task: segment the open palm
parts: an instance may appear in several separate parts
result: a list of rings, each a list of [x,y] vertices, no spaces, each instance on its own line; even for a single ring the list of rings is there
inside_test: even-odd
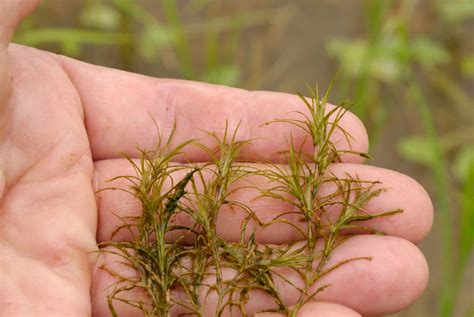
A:
[[[132,197],[114,192],[94,193],[112,177],[131,173],[128,163],[119,157],[121,152],[135,157],[135,147],[150,148],[155,142],[154,118],[163,134],[171,130],[176,119],[178,123],[176,142],[197,137],[208,143],[213,141],[198,129],[224,133],[226,120],[231,128],[242,122],[238,134],[241,139],[256,138],[255,142],[242,154],[244,159],[268,159],[285,145],[284,136],[290,132],[277,125],[266,126],[261,124],[301,109],[301,103],[295,96],[266,92],[250,92],[237,89],[175,80],[156,79],[86,64],[58,55],[9,43],[13,31],[19,21],[37,5],[37,0],[5,0],[0,4],[0,316],[107,316],[106,288],[114,279],[99,267],[114,261],[96,252],[98,242],[109,239],[118,222],[110,211],[125,215],[139,212],[137,203]],[[351,240],[336,252],[333,260],[361,256],[370,256],[374,259],[369,263],[346,265],[327,277],[332,286],[320,294],[320,302],[307,305],[300,313],[305,316],[356,316],[360,314],[375,315],[398,311],[412,303],[426,287],[428,271],[424,258],[414,245],[426,236],[432,224],[432,205],[424,190],[410,178],[388,170],[361,165],[358,157],[347,155],[344,163],[334,165],[331,172],[356,174],[363,179],[379,180],[390,190],[369,203],[367,210],[374,213],[400,207],[405,212],[396,216],[372,221],[368,225],[386,232],[387,236],[361,235]],[[357,118],[348,113],[341,124],[354,136],[353,150],[367,151],[366,131]],[[264,232],[258,238],[261,243],[289,243],[297,236],[290,231]],[[220,225],[221,235],[234,240],[238,235],[238,217]],[[187,151],[186,158],[195,161],[205,160],[203,153],[196,149]],[[279,208],[273,204],[256,206],[261,215],[274,213]],[[139,312],[119,305],[119,316],[132,316]],[[349,146],[336,135],[334,141],[341,149]],[[291,294],[286,291],[288,304],[293,300]],[[249,312],[258,309],[250,303]],[[128,239],[125,234],[115,239]]]

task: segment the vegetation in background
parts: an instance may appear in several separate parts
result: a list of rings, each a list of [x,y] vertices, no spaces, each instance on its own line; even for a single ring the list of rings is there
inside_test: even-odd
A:
[[[294,317],[303,305],[330,286],[323,281],[326,275],[352,261],[371,261],[370,257],[349,258],[333,264],[328,264],[335,250],[352,236],[342,232],[351,229],[373,233],[383,234],[363,225],[363,221],[395,214],[402,210],[396,210],[374,215],[364,212],[365,204],[385,190],[372,188],[376,181],[361,180],[348,175],[340,178],[326,171],[330,164],[339,161],[340,155],[349,153],[366,156],[362,153],[337,150],[329,139],[336,129],[351,138],[338,124],[345,112],[343,108],[337,107],[330,111],[326,110],[328,92],[321,99],[316,89],[310,102],[301,95],[308,112],[299,119],[283,119],[275,121],[297,126],[307,134],[314,149],[313,153],[302,152],[305,143],[296,146],[289,135],[289,150],[283,154],[288,158],[289,169],[273,164],[258,168],[237,162],[240,151],[252,141],[248,140],[240,141],[235,139],[236,134],[227,130],[222,139],[210,133],[218,145],[213,149],[193,141],[188,141],[174,148],[170,147],[172,136],[165,142],[160,138],[156,152],[141,151],[139,163],[129,159],[137,175],[118,177],[130,180],[130,192],[141,202],[142,212],[138,217],[122,219],[124,224],[115,231],[128,230],[133,238],[127,242],[106,242],[101,245],[106,251],[119,257],[123,263],[138,272],[136,276],[124,275],[107,266],[103,268],[118,279],[109,295],[109,306],[114,316],[118,315],[114,308],[117,302],[126,303],[142,311],[145,316],[170,316],[170,312],[196,316],[220,315],[233,311],[247,315],[246,305],[256,290],[266,293],[273,302],[265,311],[284,313]],[[264,177],[274,186],[260,192],[264,196],[281,201],[292,206],[292,210],[282,211],[272,219],[263,221],[251,206],[232,200],[232,194],[249,186],[239,187],[235,182],[250,176]],[[271,229],[276,223],[290,226],[301,235],[301,241],[284,246],[258,244],[256,236],[262,230]],[[238,242],[229,242],[220,236],[216,223],[224,207],[243,215]],[[198,146],[210,156],[211,163],[204,165],[179,165],[172,163],[173,157],[191,145]],[[289,307],[281,292],[281,287],[293,288],[299,295],[293,307]],[[179,214],[188,216],[192,224],[175,223]],[[333,193],[323,193],[323,188],[330,183],[336,185]],[[135,298],[128,295],[131,289],[147,296]],[[286,276],[289,271],[299,278],[295,281]],[[185,296],[176,296],[180,290]],[[296,223],[288,219],[300,219]],[[179,171],[184,176],[177,178]]]
[[[474,249],[474,203],[472,169],[474,165],[474,131],[471,126],[474,121],[473,99],[461,88],[464,80],[473,79],[473,54],[461,53],[459,34],[462,23],[474,17],[474,1],[432,1],[435,18],[430,24],[420,28],[424,31],[413,31],[413,23],[418,17],[413,14],[418,1],[366,1],[367,36],[356,40],[334,39],[327,44],[328,52],[338,60],[345,79],[345,88],[355,94],[356,103],[355,110],[373,129],[372,139],[376,139],[393,111],[400,111],[400,104],[408,104],[412,106],[410,115],[418,115],[424,133],[405,137],[398,142],[399,153],[407,160],[424,165],[431,170],[435,185],[436,225],[441,228],[442,280],[439,298],[439,316],[453,316],[457,298],[463,287],[464,274]],[[433,117],[434,107],[429,107],[428,95],[440,95],[444,102],[452,105],[459,121],[450,131],[440,131]],[[441,40],[432,33],[442,32]]]
[[[184,6],[179,6],[176,0],[157,0],[152,11],[139,1],[131,0],[86,0],[81,7],[79,14],[75,16],[72,24],[78,26],[56,27],[37,27],[34,16],[27,19],[16,36],[15,41],[30,46],[43,47],[47,45],[56,45],[62,53],[74,57],[78,57],[91,46],[98,47],[112,46],[117,48],[120,54],[121,64],[128,69],[137,55],[151,67],[162,69],[177,77],[227,85],[236,85],[240,82],[241,70],[236,63],[241,34],[247,30],[267,25],[284,23],[294,12],[290,5],[238,13],[224,14],[219,12],[219,2],[208,6],[208,1],[191,1]],[[191,18],[184,22],[183,16],[200,17],[198,20]]]

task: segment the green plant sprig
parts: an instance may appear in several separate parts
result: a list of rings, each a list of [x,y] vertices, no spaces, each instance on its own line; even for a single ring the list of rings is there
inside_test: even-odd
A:
[[[129,160],[137,175],[119,177],[131,181],[130,189],[126,190],[141,202],[143,212],[137,217],[121,218],[123,224],[114,231],[127,230],[132,233],[132,240],[127,242],[105,242],[100,247],[110,246],[105,250],[122,258],[124,263],[138,272],[136,277],[123,276],[107,267],[103,268],[118,279],[107,296],[112,315],[117,316],[113,301],[126,303],[142,311],[145,316],[169,316],[172,310],[180,311],[179,316],[209,316],[207,305],[211,299],[215,301],[214,315],[219,316],[226,314],[248,316],[246,306],[253,291],[264,291],[275,304],[265,311],[284,313],[294,317],[304,304],[312,300],[330,285],[322,283],[325,276],[352,261],[371,260],[370,256],[351,258],[329,265],[332,255],[339,246],[350,238],[350,229],[377,234],[383,234],[360,223],[367,220],[398,214],[400,209],[370,215],[364,208],[369,201],[384,191],[377,181],[360,180],[357,176],[338,177],[330,172],[330,165],[341,160],[342,155],[367,155],[350,150],[338,150],[332,140],[337,130],[350,145],[351,135],[338,125],[347,110],[341,106],[328,110],[326,106],[331,88],[320,98],[318,88],[310,90],[311,99],[300,96],[307,109],[307,113],[299,112],[300,119],[279,119],[271,122],[286,123],[300,128],[309,138],[297,145],[290,134],[288,149],[284,154],[289,167],[269,163],[263,167],[251,168],[237,161],[240,153],[251,141],[237,139],[237,128],[233,133],[226,127],[223,137],[208,132],[209,137],[215,141],[216,147],[209,147],[194,140],[171,148],[173,134],[163,143],[161,136],[154,152],[140,151],[139,161]],[[290,204],[292,211],[278,212],[273,219],[263,222],[250,206],[231,199],[232,195],[246,187],[237,185],[237,181],[249,175],[263,177],[276,186],[261,191],[261,195]],[[283,246],[259,245],[256,236],[259,230],[267,229],[277,223],[285,223],[300,233],[302,241]],[[217,224],[220,212],[225,208],[232,212],[244,212],[239,241],[229,242],[219,235]],[[174,164],[172,160],[191,144],[196,145],[209,156],[209,164]],[[298,291],[300,295],[296,303],[289,303],[283,298],[278,280]],[[289,269],[300,277],[302,285],[292,282],[281,271]],[[194,224],[186,226],[175,222],[177,214],[185,214]],[[141,290],[147,298],[131,299],[124,295],[132,290]],[[304,153],[305,142],[310,142],[315,151]],[[172,295],[176,291],[185,292],[185,299]],[[186,235],[193,236],[193,243],[183,243]],[[182,178],[175,180],[177,171],[186,172]],[[326,194],[322,189],[330,187],[336,190]]]
[[[293,317],[303,305],[328,286],[324,285],[315,291],[311,291],[311,287],[317,283],[324,276],[341,266],[356,260],[370,260],[365,257],[345,260],[330,268],[325,267],[337,247],[345,240],[342,231],[348,229],[357,229],[373,233],[381,233],[356,223],[358,222],[396,214],[402,211],[398,209],[378,214],[371,214],[363,213],[365,204],[373,198],[379,195],[385,189],[372,189],[379,182],[373,181],[363,181],[348,175],[344,179],[331,174],[328,168],[333,162],[341,162],[341,155],[356,155],[367,157],[366,154],[348,150],[342,151],[337,149],[331,139],[338,130],[349,145],[352,136],[338,124],[348,109],[341,106],[328,110],[327,104],[331,88],[320,98],[318,88],[310,89],[312,98],[309,100],[300,94],[300,98],[305,105],[309,114],[298,112],[302,119],[280,119],[273,121],[292,124],[302,130],[304,134],[309,136],[309,141],[314,149],[313,154],[303,153],[304,142],[297,147],[290,134],[289,149],[285,152],[289,167],[283,168],[273,164],[270,169],[266,170],[261,174],[277,185],[261,193],[292,205],[294,210],[274,218],[267,226],[277,222],[283,222],[297,229],[304,237],[304,247],[297,250],[302,255],[313,255],[308,257],[304,269],[300,273],[304,281],[304,287],[297,302],[292,309],[281,310]],[[321,191],[324,186],[331,184],[336,184],[336,191],[325,196]],[[300,219],[300,224],[294,224],[284,218],[290,214]],[[335,221],[331,221],[330,213],[334,213],[334,209],[340,209],[339,214]],[[323,245],[322,249],[318,250],[319,244]],[[300,227],[301,222],[305,228]]]
[[[172,244],[166,244],[166,235],[177,228],[170,223],[179,211],[178,202],[185,194],[185,188],[192,178],[197,169],[193,170],[185,175],[185,177],[175,184],[171,175],[185,167],[172,164],[172,159],[193,141],[187,141],[172,149],[171,144],[175,128],[165,142],[159,137],[156,150],[151,152],[140,151],[140,158],[138,163],[127,157],[129,162],[135,171],[136,176],[127,176],[115,178],[125,178],[131,183],[129,192],[141,202],[142,211],[139,217],[123,219],[124,224],[118,227],[112,235],[116,235],[120,230],[125,229],[132,233],[133,239],[129,242],[106,242],[99,246],[104,247],[108,246],[116,249],[112,253],[124,259],[125,263],[135,269],[139,275],[135,278],[128,277],[107,270],[118,279],[108,298],[109,307],[113,315],[117,316],[112,300],[119,300],[142,310],[145,316],[167,316],[172,306],[177,303],[170,295],[171,291],[178,286],[181,279],[175,272],[175,267],[180,267],[182,258],[187,254],[185,249],[178,243]],[[121,293],[128,292],[135,289],[144,290],[152,303],[148,304],[141,300],[136,301],[120,297]],[[166,189],[167,182],[171,184],[170,189]]]

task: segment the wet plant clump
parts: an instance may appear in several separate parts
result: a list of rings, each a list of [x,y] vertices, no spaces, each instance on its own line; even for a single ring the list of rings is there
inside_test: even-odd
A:
[[[337,248],[351,237],[351,232],[381,233],[363,224],[365,220],[392,215],[402,210],[393,210],[373,215],[364,211],[366,203],[383,191],[376,181],[362,180],[355,176],[337,177],[328,170],[332,163],[340,162],[342,155],[367,155],[350,151],[340,151],[330,140],[336,131],[350,143],[352,137],[338,124],[346,111],[345,104],[330,109],[326,107],[329,91],[322,97],[315,88],[310,98],[300,97],[307,111],[298,113],[299,119],[279,119],[266,124],[282,123],[295,126],[308,136],[304,142],[295,142],[292,135],[288,135],[288,150],[277,154],[285,158],[286,165],[239,162],[239,154],[252,140],[237,140],[235,132],[227,129],[223,137],[208,133],[217,146],[210,147],[191,140],[177,146],[172,146],[173,133],[166,140],[160,137],[155,151],[140,151],[139,160],[128,159],[135,171],[135,175],[118,177],[129,180],[131,186],[125,190],[135,196],[141,203],[141,213],[135,217],[121,218],[123,224],[115,230],[114,235],[123,230],[128,230],[132,237],[129,241],[101,243],[101,250],[119,258],[122,264],[137,273],[128,275],[106,266],[101,267],[115,277],[116,281],[109,289],[108,301],[111,314],[117,317],[116,303],[125,303],[142,311],[145,316],[251,316],[246,307],[253,295],[264,296],[269,303],[258,312],[275,312],[295,316],[302,306],[330,286],[323,279],[327,274],[352,261],[371,261],[370,257],[349,258],[335,264],[328,263]],[[259,190],[259,196],[277,201],[292,207],[274,211],[274,218],[263,220],[251,206],[233,198],[239,190]],[[258,233],[278,225],[290,226],[298,234],[300,241],[285,245],[266,245],[258,243]],[[219,234],[218,217],[223,210],[242,214],[239,238],[231,243]],[[197,146],[207,153],[210,163],[190,164],[177,164],[174,159],[190,146]],[[264,189],[255,188],[244,182],[250,177],[263,177],[270,186]],[[282,292],[283,287],[298,295],[296,300],[288,304]],[[310,154],[304,148],[315,149]]]

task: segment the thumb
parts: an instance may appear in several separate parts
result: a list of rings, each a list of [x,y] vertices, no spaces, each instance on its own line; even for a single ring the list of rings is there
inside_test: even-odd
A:
[[[10,107],[8,105],[9,97],[12,91],[12,82],[8,63],[7,48],[15,30],[20,21],[29,14],[37,7],[41,0],[0,0],[0,141],[2,141],[9,118]],[[5,185],[5,175],[0,167],[0,198],[2,197]]]
[[[20,21],[33,11],[37,7],[41,0],[2,0],[0,3],[0,49],[3,49],[7,47],[16,28]]]
[[[20,21],[30,13],[37,7],[41,0],[0,0],[0,140],[1,140],[4,132],[2,127],[5,129],[8,118],[8,100],[12,90],[12,82],[8,66],[7,48],[15,30]],[[1,174],[0,176],[0,192],[1,190]]]

